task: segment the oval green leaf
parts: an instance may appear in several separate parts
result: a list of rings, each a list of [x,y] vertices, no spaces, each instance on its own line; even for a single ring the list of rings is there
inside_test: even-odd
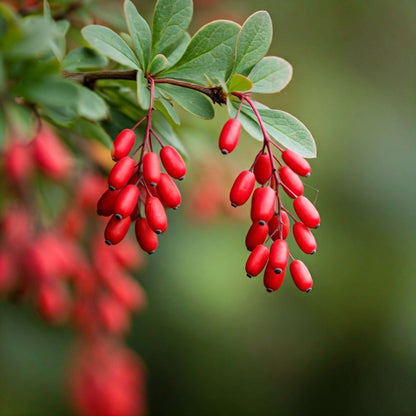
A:
[[[228,86],[228,91],[231,92],[237,91],[240,92],[248,91],[252,89],[253,85],[252,81],[246,77],[240,74],[234,74],[231,79]]]

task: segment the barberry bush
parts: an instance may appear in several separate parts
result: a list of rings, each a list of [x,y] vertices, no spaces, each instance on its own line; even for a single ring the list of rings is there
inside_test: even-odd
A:
[[[12,2],[0,5],[0,137],[2,145],[1,180],[4,193],[1,206],[0,293],[8,299],[31,302],[45,321],[70,324],[77,332],[77,347],[70,379],[70,388],[73,405],[81,416],[134,416],[146,413],[143,364],[123,344],[123,336],[129,328],[129,313],[144,309],[145,293],[127,271],[143,266],[141,250],[150,254],[158,250],[159,236],[168,230],[167,209],[177,210],[182,204],[181,181],[187,178],[186,160],[192,159],[192,149],[186,149],[181,138],[181,116],[186,113],[207,120],[215,119],[215,105],[226,106],[230,118],[223,127],[218,125],[220,159],[235,150],[243,130],[260,144],[250,166],[243,166],[229,191],[229,203],[236,211],[251,199],[250,224],[245,243],[250,253],[244,268],[248,277],[262,275],[267,292],[276,291],[281,285],[288,269],[298,290],[309,292],[313,284],[311,275],[303,261],[293,256],[286,241],[291,229],[296,243],[305,254],[315,254],[317,246],[312,230],[320,226],[320,214],[304,193],[302,178],[310,176],[311,168],[306,159],[316,157],[315,143],[309,130],[296,118],[284,111],[272,109],[257,100],[263,94],[279,93],[292,78],[292,66],[280,57],[266,56],[272,39],[272,22],[266,10],[250,15],[242,25],[226,20],[217,20],[203,26],[191,36],[187,31],[193,14],[192,0],[159,0],[156,4],[151,25],[142,17],[132,2],[128,0],[123,5],[126,31],[117,33],[104,24],[90,24],[93,13],[88,3],[76,1]],[[210,198],[210,183],[197,199]]]

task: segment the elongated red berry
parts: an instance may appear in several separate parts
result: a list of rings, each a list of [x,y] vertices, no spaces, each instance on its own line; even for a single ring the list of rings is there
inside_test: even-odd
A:
[[[112,191],[112,190],[107,189],[102,195],[98,201],[97,204],[97,214],[103,216],[109,216],[114,214],[114,211],[115,203],[119,195],[120,191],[116,190]]]
[[[314,254],[317,248],[317,244],[315,239],[312,233],[307,226],[300,222],[298,222],[293,225],[293,234],[296,241],[300,249],[307,254]]]
[[[126,156],[119,160],[114,166],[110,172],[108,179],[109,188],[112,190],[119,189],[126,185],[129,181],[134,172],[135,165],[135,161],[130,157]]]
[[[255,176],[253,172],[245,170],[239,174],[235,180],[231,189],[230,194],[231,205],[234,207],[240,206],[246,203],[250,197],[253,191],[255,184]]]
[[[256,276],[261,273],[261,272],[265,267],[269,257],[269,250],[267,246],[261,244],[256,247],[250,254],[247,260],[245,268],[248,277],[252,277]]]
[[[267,237],[268,231],[268,226],[266,225],[261,225],[257,222],[254,222],[251,226],[246,236],[245,243],[248,250],[250,251],[254,250],[257,245],[263,244]]]
[[[254,166],[254,171],[255,177],[258,183],[263,184],[265,184],[270,178],[272,174],[272,165],[269,154],[265,153],[267,154],[263,154],[258,157]]]
[[[114,141],[111,154],[114,161],[117,161],[124,157],[128,155],[132,149],[134,145],[135,139],[135,132],[130,129],[123,129],[118,135]]]
[[[181,194],[178,188],[175,183],[168,174],[162,173],[157,188],[158,193],[164,205],[170,208],[177,209],[181,202]]]
[[[269,222],[268,224],[269,230],[269,235],[273,238],[271,239],[276,240],[280,238],[279,232],[279,217],[277,213],[275,213],[272,218]],[[286,239],[289,234],[290,228],[290,223],[289,218],[286,212],[285,211],[281,211],[282,232],[282,236],[281,238]]]
[[[231,153],[236,147],[238,143],[240,135],[241,129],[241,122],[237,119],[229,119],[225,124],[220,134],[219,143],[219,147],[222,153],[225,154]]]
[[[275,207],[276,195],[275,191],[269,187],[264,187],[262,188],[258,188],[254,191],[252,199],[251,212],[251,218],[253,222],[257,221],[261,224],[267,224],[270,219],[272,218],[275,211]]]
[[[158,246],[158,240],[157,235],[150,227],[146,218],[138,218],[135,223],[135,232],[136,238],[140,246],[143,250],[149,254],[153,254]]]
[[[30,147],[21,142],[13,142],[5,149],[4,154],[4,167],[7,174],[13,182],[21,182],[27,179],[30,175],[33,169],[33,163],[31,151]]]
[[[296,212],[299,218],[307,227],[312,228],[318,228],[320,224],[320,216],[317,210],[313,204],[305,196],[300,196],[294,200],[293,205]]]
[[[289,249],[288,245],[286,241],[282,239],[277,239],[279,240],[274,241],[270,249],[269,263],[271,268],[273,269],[276,274],[282,273],[286,268],[289,258]]]
[[[165,211],[162,203],[159,198],[155,197],[147,197],[145,204],[145,211],[147,220],[149,225],[151,229],[155,231],[156,234],[164,233],[167,228],[167,219]]]
[[[170,146],[164,146],[160,151],[160,156],[162,164],[166,171],[172,178],[176,179],[181,180],[185,177],[186,171],[186,167],[185,163],[183,159],[179,153],[174,147]]]
[[[114,212],[117,219],[121,219],[131,215],[137,203],[139,196],[139,188],[135,185],[130,184],[123,188],[120,192],[114,206]],[[115,192],[114,190],[109,192]]]
[[[285,163],[296,173],[301,176],[306,177],[310,175],[311,168],[308,162],[300,155],[292,150],[288,149],[282,152],[282,158]]]
[[[107,245],[117,244],[123,240],[127,233],[131,224],[131,220],[130,216],[119,220],[113,215],[107,225],[104,232],[105,241]]]
[[[268,263],[265,270],[263,282],[265,287],[268,292],[273,292],[279,289],[283,282],[285,275],[285,270],[281,273],[280,274],[276,274],[273,269],[270,265],[270,263]]]
[[[159,159],[157,154],[153,152],[149,152],[144,155],[143,162],[143,176],[145,180],[149,185],[153,187],[157,185],[160,179],[161,174],[160,167]]]
[[[302,181],[296,173],[292,169],[287,166],[284,166],[278,169],[279,176],[281,180],[286,187],[283,188],[289,197],[294,198],[303,195],[304,187]]]
[[[290,272],[293,280],[298,289],[302,291],[309,292],[312,290],[313,280],[309,271],[305,264],[299,260],[294,260],[290,265]]]

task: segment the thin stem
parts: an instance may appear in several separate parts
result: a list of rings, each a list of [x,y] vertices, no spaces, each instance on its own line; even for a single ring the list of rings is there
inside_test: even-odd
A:
[[[163,143],[154,131],[155,130],[151,129],[150,132],[156,139],[159,143],[162,148],[164,147],[164,144]]]
[[[145,116],[137,123],[136,123],[132,129],[133,130],[135,130],[147,117],[147,115]]]
[[[296,222],[298,222],[298,219],[293,215],[288,210],[282,206],[282,209]]]

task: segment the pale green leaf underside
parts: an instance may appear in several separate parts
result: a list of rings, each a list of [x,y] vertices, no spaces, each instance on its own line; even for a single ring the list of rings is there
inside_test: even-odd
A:
[[[275,93],[280,91],[285,88],[292,78],[293,70],[291,65],[284,59],[277,57],[269,56],[271,57],[266,57],[259,61],[251,71],[248,77],[253,83],[252,91],[259,93]]]
[[[253,67],[267,52],[271,43],[273,30],[270,15],[265,11],[259,11],[250,16],[243,25],[239,34],[237,42],[236,57],[234,68],[234,73],[237,73],[247,75]]]
[[[137,71],[137,78],[136,76],[137,84],[137,96],[138,102],[141,108],[145,110],[148,110],[150,106],[150,92],[148,88],[148,81],[145,77],[143,73],[139,68]]]
[[[168,61],[166,57],[162,54],[157,54],[153,59],[150,65],[150,73],[154,75],[160,72],[164,69],[166,68]]]
[[[219,20],[208,24],[202,27],[194,36],[191,40],[182,58],[171,68],[165,71],[164,75],[169,74],[169,77],[179,79],[195,82],[201,84],[206,84],[206,78],[219,78],[224,77],[226,70],[232,63],[236,39],[239,29],[239,25],[231,21]]]
[[[310,132],[303,123],[293,116],[283,111],[266,108],[262,105],[258,105],[258,109],[259,113],[265,125],[267,131],[270,136],[285,147],[295,151],[306,158],[312,158],[316,157],[316,146],[313,138]],[[243,127],[250,135],[259,140],[263,140],[263,136],[260,129],[256,118],[251,108],[245,103],[242,108],[240,118]],[[228,108],[231,116],[235,116],[236,112],[235,106],[238,106],[239,100],[228,100]]]
[[[155,102],[155,105],[156,109],[162,112],[169,121],[177,125],[180,125],[180,119],[173,106],[169,101],[161,97]]]
[[[176,102],[182,107],[189,112],[195,115],[204,119],[211,119],[215,116],[215,112],[212,104],[207,97],[200,93],[194,90],[176,86],[172,85],[165,85],[159,84],[158,87],[164,94],[168,96]]]
[[[104,119],[108,114],[108,109],[106,104],[104,100],[98,95],[94,92],[84,87],[79,85],[78,88],[79,92],[78,113],[82,116],[90,120],[94,121]]]
[[[136,54],[138,57],[142,70],[146,69],[150,59],[151,41],[151,31],[146,21],[138,12],[135,6],[131,1],[127,0],[124,5],[124,10],[127,24],[133,43]]]
[[[152,56],[165,52],[168,47],[176,42],[181,38],[188,27],[192,17],[193,11],[193,7],[192,0],[158,0],[155,9],[153,20]]]
[[[240,92],[252,90],[253,84],[250,79],[240,74],[234,74],[231,79],[228,85],[228,92],[234,92],[236,91]]]
[[[98,53],[96,50],[84,47],[80,47],[70,51],[63,61],[63,67],[65,71],[72,72],[81,71],[87,69],[100,68],[105,66],[109,63],[106,57]]]
[[[172,45],[164,51],[168,61],[167,67],[171,67],[177,63],[183,55],[188,46],[190,42],[191,38],[189,34],[185,32],[179,41]]]
[[[82,29],[82,34],[87,41],[100,52],[114,61],[134,69],[139,69],[140,65],[136,57],[133,52],[124,40],[120,36],[110,29],[106,27],[98,25],[91,25]]]

